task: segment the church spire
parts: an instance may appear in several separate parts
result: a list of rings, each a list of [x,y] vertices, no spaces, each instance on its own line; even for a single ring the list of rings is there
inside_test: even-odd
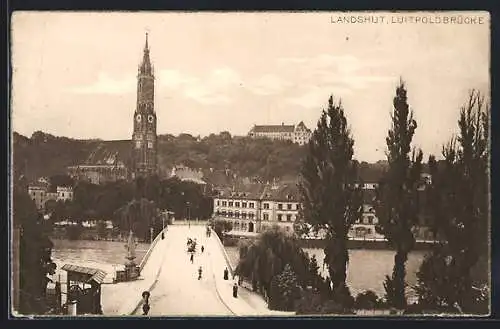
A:
[[[146,31],[146,39],[144,49],[144,53],[142,62],[140,66],[139,70],[141,74],[152,75],[152,66],[150,60],[149,51],[150,53],[148,42],[148,34]]]

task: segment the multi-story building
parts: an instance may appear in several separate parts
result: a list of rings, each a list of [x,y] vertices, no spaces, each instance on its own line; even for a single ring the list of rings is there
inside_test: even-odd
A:
[[[47,196],[47,190],[48,190],[47,186],[40,184],[30,184],[28,187],[28,192],[31,198],[35,203],[37,210],[41,211],[42,209],[43,211],[45,203]]]
[[[30,184],[28,187],[28,193],[35,204],[38,211],[44,211],[46,202],[50,200],[56,201],[63,200],[73,200],[73,191],[72,187],[62,187],[60,186],[56,187],[56,192],[51,192],[48,185],[44,184]]]
[[[275,140],[288,140],[301,145],[308,143],[310,138],[312,134],[311,130],[306,127],[302,120],[297,126],[291,125],[286,125],[283,123],[280,125],[256,125],[249,131],[248,135],[253,138],[267,138]]]
[[[73,199],[73,188],[71,187],[58,186],[56,189],[57,197],[57,201],[68,201],[66,200],[72,201]]]
[[[260,232],[274,225],[278,225],[288,231],[293,232],[293,224],[297,219],[299,206],[297,190],[295,186],[288,185],[280,186],[272,185],[263,186],[256,184],[237,192],[228,190],[220,192],[218,196],[214,199],[214,218],[228,220],[232,223],[233,227],[232,233],[238,234],[244,232]]]

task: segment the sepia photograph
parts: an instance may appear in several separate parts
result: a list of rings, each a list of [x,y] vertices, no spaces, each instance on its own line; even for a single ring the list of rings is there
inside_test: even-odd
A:
[[[10,248],[9,313],[16,318],[73,317],[382,317],[489,316],[491,312],[490,153],[491,149],[490,14],[484,11],[382,12],[108,12],[18,11],[12,13],[10,36]]]

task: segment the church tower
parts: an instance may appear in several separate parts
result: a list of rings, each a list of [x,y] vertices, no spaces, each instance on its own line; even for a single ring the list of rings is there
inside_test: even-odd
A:
[[[157,119],[154,107],[154,69],[151,63],[149,54],[150,52],[148,44],[148,35],[146,32],[146,38],[142,62],[138,68],[137,102],[133,120],[132,151],[133,163],[133,178],[141,176],[144,177],[157,174],[157,134],[156,130],[157,126]]]

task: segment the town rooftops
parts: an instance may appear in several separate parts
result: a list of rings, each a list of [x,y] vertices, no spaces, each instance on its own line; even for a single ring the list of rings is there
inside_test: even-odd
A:
[[[295,129],[295,125],[286,125],[283,124],[279,125],[254,125],[250,132],[253,133],[293,133]]]
[[[299,192],[298,188],[296,184],[285,184],[281,185],[266,185],[261,194],[260,199],[265,200],[284,201],[288,201],[299,202],[300,200]]]
[[[297,124],[296,129],[300,130],[304,130],[310,132],[311,130],[306,127],[303,121],[300,121],[298,125]]]

